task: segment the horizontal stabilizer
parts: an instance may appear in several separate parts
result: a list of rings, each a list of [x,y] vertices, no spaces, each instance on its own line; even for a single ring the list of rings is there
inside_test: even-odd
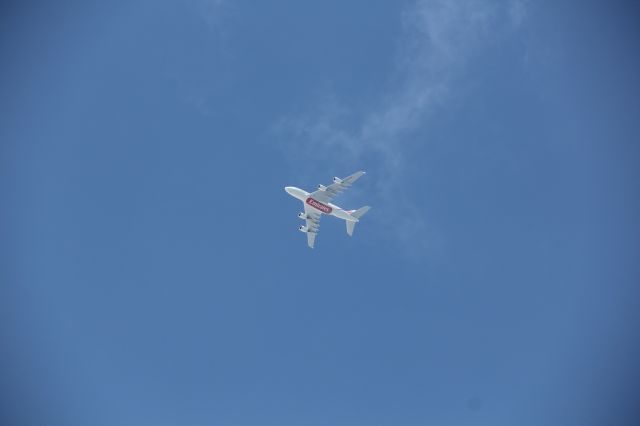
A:
[[[352,213],[351,215],[359,219],[366,213],[370,210],[370,206],[364,206]]]
[[[362,216],[370,210],[370,206],[364,206],[357,210],[352,212],[350,212],[351,216],[352,216],[359,220]],[[354,231],[355,226],[357,222],[353,221],[348,221],[347,219],[346,223],[347,233],[350,236],[352,236]]]

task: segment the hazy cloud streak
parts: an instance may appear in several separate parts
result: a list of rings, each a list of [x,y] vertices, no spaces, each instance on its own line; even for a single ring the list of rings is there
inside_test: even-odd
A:
[[[520,26],[525,17],[525,3],[521,0],[506,2],[490,2],[474,0],[420,0],[403,12],[403,32],[398,44],[392,89],[381,97],[378,103],[366,111],[356,110],[331,93],[319,102],[311,114],[285,116],[277,123],[276,129],[284,138],[283,149],[295,163],[301,158],[315,158],[343,164],[345,170],[361,166],[364,156],[369,164],[375,159],[376,190],[384,203],[403,210],[402,218],[390,217],[391,223],[384,227],[405,242],[411,234],[422,234],[424,242],[427,225],[423,215],[398,189],[404,180],[403,167],[406,161],[404,157],[409,134],[428,125],[430,114],[437,108],[443,107],[455,86],[455,79],[462,74],[479,51],[502,33],[507,33]]]

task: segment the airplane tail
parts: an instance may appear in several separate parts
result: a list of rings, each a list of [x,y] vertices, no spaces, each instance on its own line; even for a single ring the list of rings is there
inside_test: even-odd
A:
[[[359,219],[366,213],[370,210],[370,206],[364,206],[357,210],[353,211],[349,211],[350,215],[356,218],[357,219]],[[352,236],[354,231],[355,226],[357,222],[346,220],[347,235]]]

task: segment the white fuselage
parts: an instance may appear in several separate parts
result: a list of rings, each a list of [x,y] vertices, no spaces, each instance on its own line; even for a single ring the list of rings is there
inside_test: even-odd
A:
[[[308,192],[296,187],[289,186],[285,187],[285,191],[292,196],[321,213],[337,217],[341,219],[353,222],[357,222],[359,220],[338,206],[331,203],[323,203],[313,198]]]

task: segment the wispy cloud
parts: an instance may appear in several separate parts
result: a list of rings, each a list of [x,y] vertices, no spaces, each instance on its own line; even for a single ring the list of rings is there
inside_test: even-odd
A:
[[[281,118],[275,127],[283,141],[283,150],[295,164],[302,158],[316,158],[318,164],[326,164],[325,160],[338,163],[346,171],[373,162],[377,178],[375,186],[380,201],[402,211],[402,217],[388,217],[390,221],[381,229],[387,229],[396,238],[405,243],[412,239],[412,251],[430,248],[433,235],[424,214],[399,189],[405,179],[403,168],[410,134],[429,125],[429,117],[436,109],[443,108],[455,89],[455,81],[462,75],[482,49],[522,24],[526,15],[526,0],[491,2],[481,0],[419,0],[402,13],[403,31],[398,44],[394,71],[389,80],[395,83],[374,105],[367,108],[355,108],[334,93],[327,93],[308,114],[294,114]]]
[[[222,16],[221,12],[222,8],[226,6],[226,0],[192,0],[193,4],[196,8],[200,15],[209,26],[212,30],[219,31],[221,26],[221,20]]]
[[[173,43],[168,44],[166,54],[168,59],[165,68],[166,77],[174,82],[179,98],[187,104],[192,106],[200,113],[207,116],[216,116],[216,111],[209,104],[210,99],[218,92],[223,91],[232,79],[228,64],[229,54],[226,44],[228,26],[227,21],[233,9],[226,0],[191,0],[182,4],[179,19],[185,20],[184,25],[188,25],[192,29],[187,34],[176,37]]]
[[[513,0],[509,2],[509,11],[512,27],[516,28],[523,24],[527,15],[528,7],[528,0]]]

